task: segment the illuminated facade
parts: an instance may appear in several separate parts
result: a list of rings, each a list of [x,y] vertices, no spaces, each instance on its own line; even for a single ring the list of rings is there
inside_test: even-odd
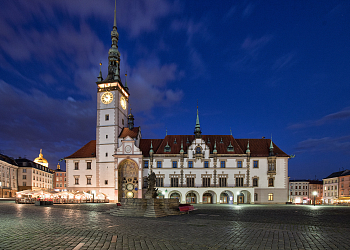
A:
[[[349,191],[349,187],[345,186],[347,181],[349,181],[350,170],[345,170],[341,171],[335,172],[323,179],[323,200],[324,204],[334,204],[342,202],[349,202],[350,195]]]
[[[54,171],[53,184],[53,188],[57,191],[66,191],[67,189],[67,185],[66,171],[65,171],[61,169],[59,164],[58,163],[56,171],[55,169]]]
[[[18,191],[29,190],[53,190],[53,181],[54,171],[47,167],[24,158],[20,158],[15,160],[19,167],[18,172]]]
[[[116,14],[114,14],[114,25],[111,33],[112,45],[108,53],[108,75],[104,80],[101,71],[98,77],[97,86],[97,117],[96,140],[91,141],[73,154],[65,158],[67,173],[67,185],[69,190],[83,191],[94,194],[105,194],[110,200],[117,201],[123,198],[142,198],[147,188],[147,177],[151,172],[155,172],[157,178],[156,183],[159,193],[159,198],[178,198],[181,202],[202,203],[283,203],[288,202],[288,164],[289,156],[280,149],[269,139],[236,139],[231,135],[202,135],[199,121],[198,108],[194,135],[168,135],[163,139],[141,139],[141,127],[134,127],[134,116],[128,110],[129,94],[126,79],[123,85],[120,76],[120,54],[118,50],[118,41],[119,37],[116,24]]]
[[[6,198],[15,197],[17,190],[18,186],[17,185],[17,175],[18,167],[16,162],[11,158],[7,156],[0,154],[0,198]]]

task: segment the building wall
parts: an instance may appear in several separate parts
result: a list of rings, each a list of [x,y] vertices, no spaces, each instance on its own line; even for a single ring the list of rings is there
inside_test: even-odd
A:
[[[5,161],[0,160],[0,198],[4,198],[15,197],[15,195],[18,189],[17,179],[17,175],[18,167],[9,163]]]
[[[309,198],[309,182],[307,181],[289,181],[289,201],[293,203],[302,204],[308,204],[310,203]]]
[[[96,171],[97,173],[96,164],[96,158],[77,158],[73,159],[67,159],[66,161],[67,183],[67,189],[70,190],[82,191],[89,192],[97,189],[97,181],[96,176],[97,178]],[[91,164],[91,169],[88,169],[88,162],[92,163]],[[91,184],[88,184],[88,178],[91,178]],[[75,169],[75,164],[77,163],[78,165],[78,169]],[[76,178],[78,179],[78,184],[74,183]]]
[[[324,204],[333,204],[338,202],[338,189],[339,191],[338,182],[338,177],[333,177],[335,178],[331,178],[323,179],[323,189],[324,187],[323,194],[323,200]]]
[[[347,175],[339,177],[339,192],[340,190],[339,196],[339,200],[342,202],[350,203],[350,175]]]

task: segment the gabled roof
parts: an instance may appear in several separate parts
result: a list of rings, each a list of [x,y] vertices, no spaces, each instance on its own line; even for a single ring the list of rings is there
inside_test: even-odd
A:
[[[152,143],[153,151],[156,152],[163,140],[164,139],[142,139],[141,138],[139,147],[144,157],[149,157],[149,153],[151,145],[151,141]]]
[[[139,133],[139,129],[141,128],[137,127],[134,127],[131,131],[129,128],[125,127],[121,132],[119,136],[120,138],[124,138],[128,136],[132,138],[137,138],[137,137]]]
[[[236,139],[237,143],[240,145],[242,149],[246,150],[247,146],[249,140],[249,146],[251,153],[251,157],[256,157],[269,156],[269,150],[271,142],[271,139],[240,139]],[[289,155],[288,155],[284,152],[277,146],[273,143],[273,152],[275,156],[280,157],[289,157]]]
[[[96,140],[93,140],[89,142],[77,151],[71,155],[65,158],[65,159],[76,158],[91,158],[96,157]]]
[[[269,156],[270,151],[269,150],[271,141],[270,139],[236,139],[231,135],[202,135],[202,138],[206,144],[209,148],[211,153],[213,152],[215,143],[216,141],[216,146],[217,154],[245,154],[246,152],[248,141],[249,140],[249,147],[252,157],[265,157]],[[180,154],[181,146],[181,141],[183,144],[183,149],[186,154],[188,147],[193,143],[191,142],[195,139],[195,135],[168,135],[163,139],[140,139],[140,148],[142,152],[144,157],[149,157],[149,153],[151,142],[152,141],[153,150],[155,154]],[[273,151],[275,156],[280,157],[290,157],[278,147],[273,143],[274,148]],[[169,144],[170,150],[165,152],[164,148]],[[232,145],[234,150],[232,151],[228,150],[229,145]]]

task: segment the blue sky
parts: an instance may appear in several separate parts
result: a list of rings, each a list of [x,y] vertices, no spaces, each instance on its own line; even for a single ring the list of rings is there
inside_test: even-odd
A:
[[[271,138],[286,154],[296,155],[289,162],[289,176],[293,179],[312,178],[324,178],[332,172],[349,168],[350,153],[350,1],[197,1],[137,0],[131,1],[117,1],[117,23],[119,35],[119,50],[121,54],[121,74],[128,72],[128,84],[131,95],[130,102],[136,126],[141,126],[143,138],[163,138],[167,128],[169,134],[193,134],[196,116],[196,107],[198,102],[202,134],[230,134],[230,128],[234,138]],[[107,53],[111,43],[110,34],[113,23],[114,1],[68,1],[0,1],[0,136],[0,152],[11,157],[26,157],[33,160],[42,148],[51,168],[55,168],[58,160],[71,154],[89,141],[95,139],[96,113],[96,82],[101,60],[103,77],[107,76]]]

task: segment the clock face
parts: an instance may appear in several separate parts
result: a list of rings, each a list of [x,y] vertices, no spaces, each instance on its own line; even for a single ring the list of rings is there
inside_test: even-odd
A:
[[[126,189],[130,191],[134,189],[134,188],[133,184],[129,183],[128,185],[127,183]]]
[[[122,108],[125,110],[126,108],[126,101],[125,97],[122,96],[120,99],[120,103]]]
[[[101,99],[102,103],[106,104],[110,104],[112,102],[113,98],[113,94],[110,92],[105,92],[101,97]]]

